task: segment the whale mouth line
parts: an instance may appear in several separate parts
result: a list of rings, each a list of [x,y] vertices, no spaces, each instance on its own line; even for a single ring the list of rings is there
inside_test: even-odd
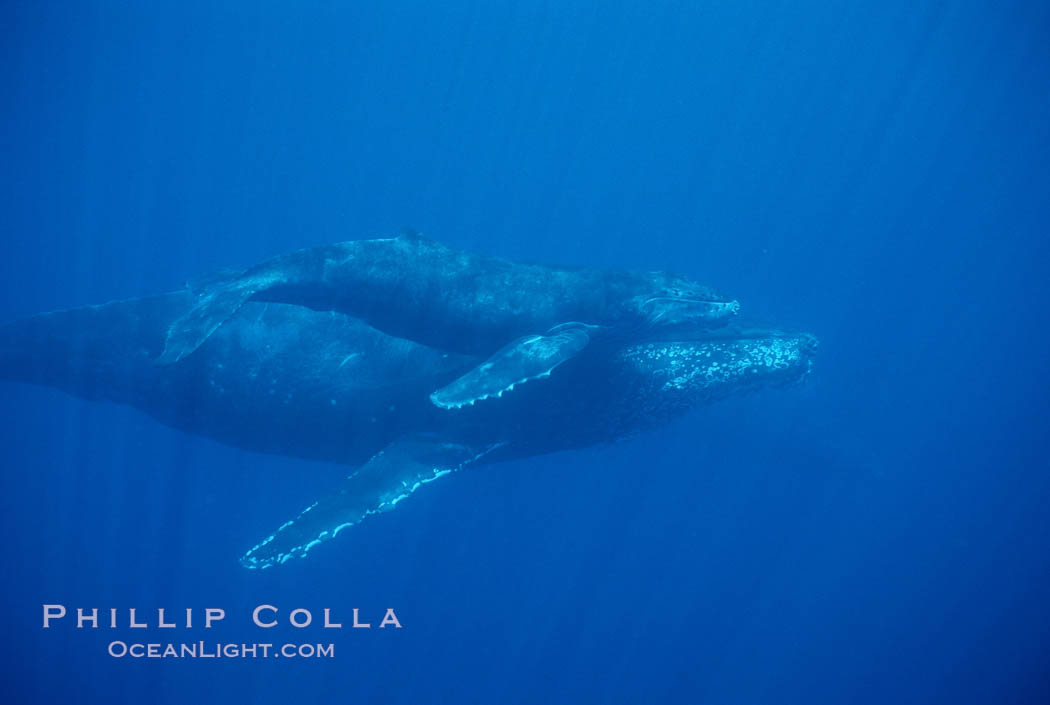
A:
[[[642,305],[646,306],[653,303],[666,303],[701,304],[703,303],[712,304],[725,303],[709,299],[683,297],[669,296],[655,296],[645,300]]]
[[[660,296],[646,299],[640,307],[651,324],[665,325],[695,321],[723,322],[739,314],[740,304],[735,300],[728,301],[705,298],[689,298]]]
[[[726,309],[735,310],[739,309],[739,302],[735,300],[723,300],[712,298],[699,298],[668,296],[655,296],[644,300],[641,307],[645,307],[656,304],[676,304],[684,306],[690,306],[703,305],[708,306],[714,309]]]

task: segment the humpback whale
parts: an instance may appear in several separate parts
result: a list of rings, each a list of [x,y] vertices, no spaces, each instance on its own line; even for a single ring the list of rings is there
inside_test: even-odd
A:
[[[817,341],[808,334],[748,326],[738,321],[716,330],[668,335],[663,340],[619,341],[589,348],[569,361],[543,385],[530,385],[508,397],[454,410],[443,410],[428,401],[430,391],[460,377],[481,362],[481,357],[395,337],[346,314],[260,300],[245,303],[192,354],[175,365],[155,365],[171,324],[198,305],[197,293],[187,291],[38,315],[0,326],[0,379],[52,386],[89,400],[106,400],[136,407],[167,425],[248,450],[342,463],[352,468],[338,486],[248,550],[240,560],[247,568],[268,568],[305,555],[367,517],[387,511],[428,484],[463,468],[615,441],[668,422],[703,404],[748,391],[796,383],[808,374]]]
[[[553,369],[581,353],[594,339],[656,337],[680,327],[713,328],[725,325],[740,305],[714,290],[672,273],[621,271],[543,266],[456,250],[414,233],[392,238],[350,241],[283,254],[243,271],[221,272],[191,286],[197,297],[194,306],[170,325],[159,364],[173,364],[189,355],[246,302],[251,300],[287,303],[350,314],[387,333],[444,350],[488,358],[451,384],[432,392],[431,401],[440,408],[460,408],[549,375]]]

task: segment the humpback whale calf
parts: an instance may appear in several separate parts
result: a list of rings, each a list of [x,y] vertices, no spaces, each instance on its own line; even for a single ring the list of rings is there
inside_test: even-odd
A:
[[[543,266],[456,250],[412,233],[393,238],[351,241],[284,254],[240,272],[222,272],[191,286],[197,297],[194,307],[171,324],[159,364],[173,364],[189,355],[248,300],[297,304],[319,310],[333,310],[358,317],[381,331],[441,349],[489,358],[431,395],[434,405],[455,409],[503,393],[532,380],[548,377],[553,369],[582,352],[594,339],[659,337],[682,326],[705,329],[723,326],[739,310],[739,303],[681,276],[664,272],[638,272]]]
[[[753,390],[796,383],[808,374],[817,341],[808,334],[748,327],[738,322],[698,335],[669,336],[659,341],[615,341],[590,348],[568,362],[544,385],[529,385],[514,394],[450,412],[430,403],[428,393],[478,365],[481,357],[442,349],[388,335],[349,315],[293,305],[251,301],[242,306],[192,354],[178,364],[159,367],[154,360],[164,347],[169,324],[197,306],[197,294],[185,291],[39,315],[0,326],[0,379],[53,386],[86,399],[111,401],[136,407],[167,425],[248,450],[342,463],[354,468],[337,487],[247,551],[240,561],[248,568],[268,568],[305,555],[368,516],[385,512],[429,483],[466,467],[611,442],[668,422],[698,405]]]

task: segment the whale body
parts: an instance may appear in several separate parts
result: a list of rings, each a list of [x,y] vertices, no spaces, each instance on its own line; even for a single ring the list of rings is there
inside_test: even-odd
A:
[[[171,364],[188,357],[249,300],[289,303],[324,311],[335,311],[355,316],[381,331],[441,349],[486,358],[451,384],[432,391],[431,402],[440,407],[454,410],[548,376],[555,368],[580,354],[593,340],[656,337],[683,326],[705,329],[722,327],[739,311],[739,304],[712,289],[672,273],[560,267],[525,263],[455,249],[411,233],[400,237],[341,242],[280,255],[242,271],[221,271],[191,285],[196,297],[193,305],[170,325],[158,363]]]
[[[669,422],[700,405],[743,392],[796,383],[808,375],[817,341],[808,334],[734,324],[690,338],[672,335],[663,340],[627,341],[589,348],[546,378],[507,395],[449,411],[430,402],[431,391],[456,379],[483,361],[483,357],[435,348],[384,333],[349,315],[288,304],[247,301],[191,355],[173,365],[156,365],[171,323],[195,307],[197,294],[187,291],[38,315],[0,326],[0,379],[52,386],[87,399],[111,401],[136,407],[167,425],[248,450],[345,464],[352,469],[340,485],[260,542],[241,558],[247,568],[267,568],[301,556],[367,516],[388,510],[425,485],[462,468],[614,441]]]

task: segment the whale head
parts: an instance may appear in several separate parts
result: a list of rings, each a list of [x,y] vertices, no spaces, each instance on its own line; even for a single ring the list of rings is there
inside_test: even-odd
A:
[[[809,375],[818,344],[817,338],[807,333],[747,327],[734,324],[690,339],[672,339],[637,343],[626,346],[617,353],[619,365],[637,387],[632,391],[642,413],[658,418],[661,410],[683,409],[764,388],[787,386],[800,382]]]
[[[739,312],[740,304],[710,287],[701,285],[683,276],[661,272],[652,272],[645,293],[632,298],[629,305],[631,313],[649,325],[656,327],[697,326],[703,328],[715,328],[726,324]]]

